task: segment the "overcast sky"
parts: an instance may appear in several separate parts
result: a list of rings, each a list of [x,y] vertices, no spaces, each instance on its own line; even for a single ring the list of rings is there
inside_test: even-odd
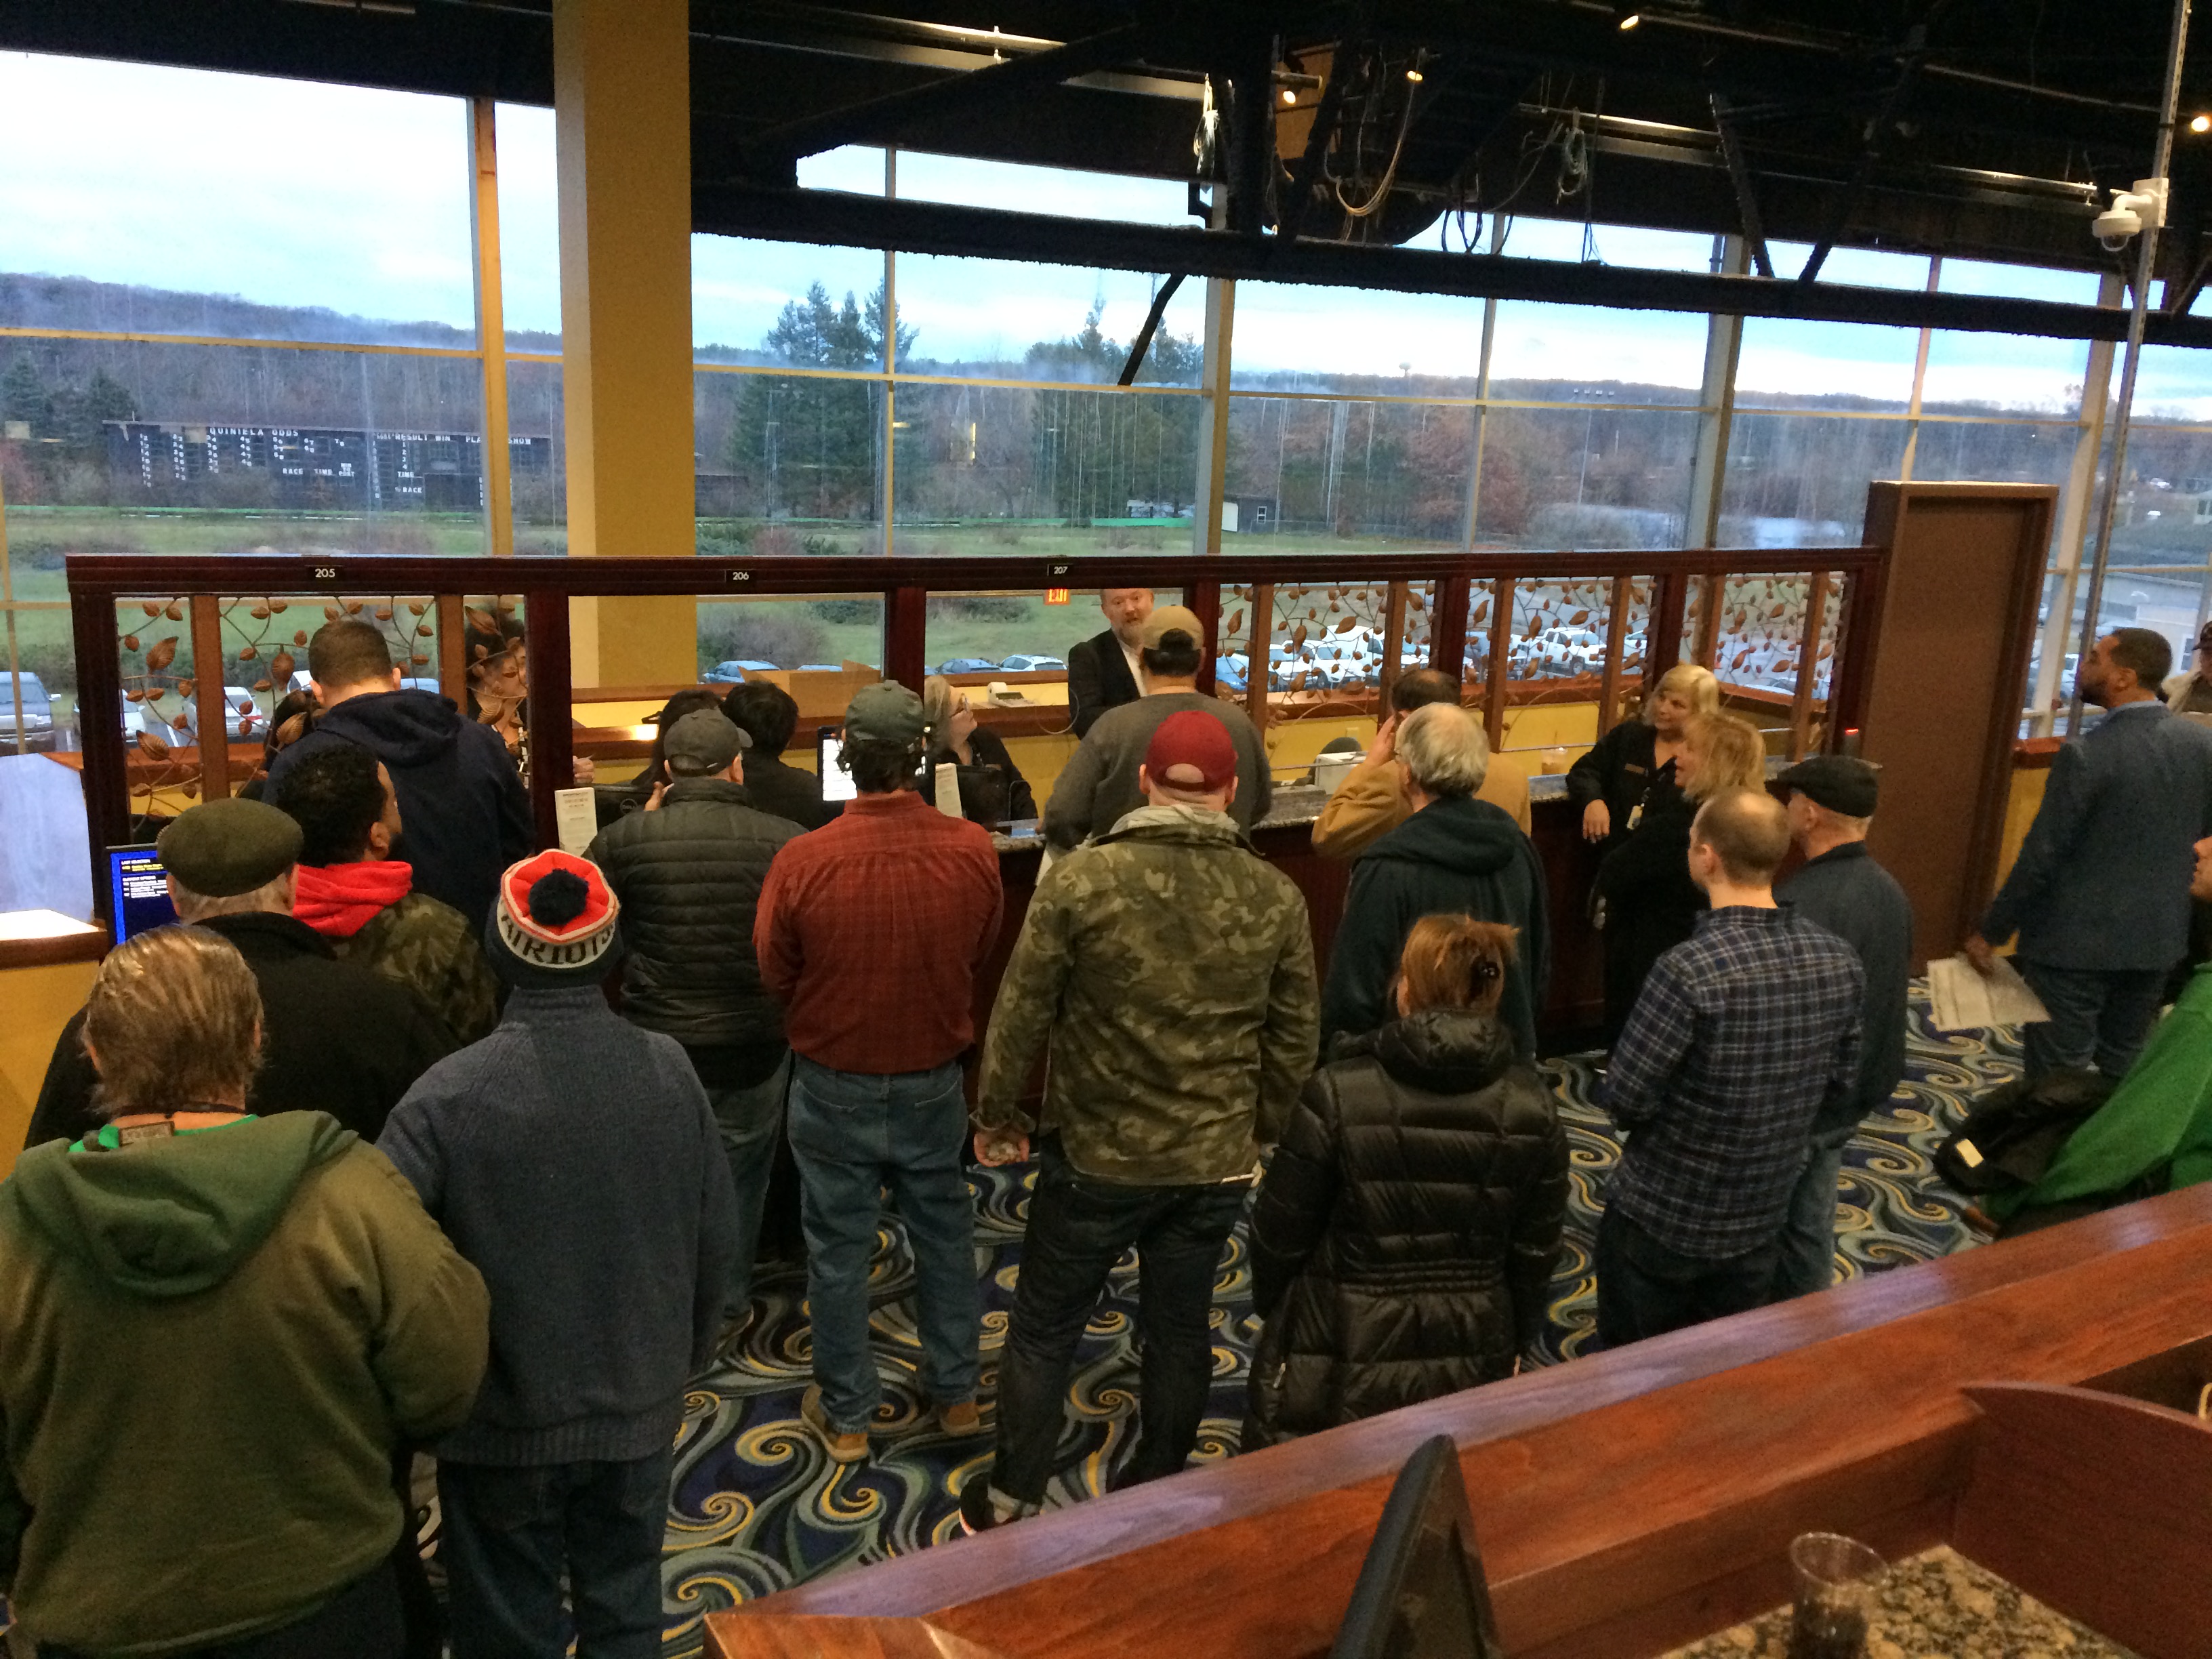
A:
[[[471,326],[465,105],[448,99],[90,61],[0,54],[0,270],[72,276]],[[1480,301],[1245,283],[1236,299],[1236,362],[1239,371],[1473,376],[1480,356]],[[1016,356],[1031,342],[1073,334],[1097,300],[1107,334],[1127,342],[1151,302],[1150,276],[970,259],[902,258],[896,267],[902,322],[919,330],[917,355],[946,361]],[[1706,329],[1698,316],[1523,304],[1501,306],[1493,375],[1698,386]],[[880,253],[693,238],[694,337],[699,343],[756,346],[784,303],[814,281],[865,297],[884,277]],[[901,195],[1168,224],[1188,223],[1181,185],[903,155],[897,159]],[[1753,322],[1746,328],[1738,380],[1747,394],[1830,391],[1900,400],[1908,393],[1917,336],[1906,330]],[[551,112],[507,106],[499,118],[505,292],[510,328],[552,331],[559,323]],[[1927,392],[1931,401],[1972,398],[2021,407],[2063,408],[2083,375],[2081,344],[1955,333],[1932,343]],[[2212,363],[2198,353],[2153,351],[2145,359],[2139,409],[2212,420]],[[2092,276],[1947,262],[1945,289],[2094,301]],[[1595,256],[1615,264],[1706,270],[1710,238],[1597,227]],[[1831,258],[1823,280],[1919,288],[1928,280],[1924,259],[1844,250]],[[841,150],[806,163],[801,182],[814,187],[882,191],[882,153]],[[1584,251],[1581,225],[1522,219],[1511,227],[1508,253],[1571,260]],[[1192,282],[1169,310],[1168,327],[1187,336],[1200,332],[1203,284]],[[1784,275],[1802,262],[1803,249],[1776,249]]]

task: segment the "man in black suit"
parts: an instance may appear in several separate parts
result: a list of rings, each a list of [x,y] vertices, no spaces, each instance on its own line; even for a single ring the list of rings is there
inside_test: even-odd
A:
[[[1100,608],[1109,625],[1105,631],[1072,647],[1068,656],[1069,691],[1074,734],[1082,738],[1105,710],[1136,701],[1142,693],[1138,660],[1144,626],[1154,609],[1154,592],[1145,588],[1116,588],[1100,591]]]

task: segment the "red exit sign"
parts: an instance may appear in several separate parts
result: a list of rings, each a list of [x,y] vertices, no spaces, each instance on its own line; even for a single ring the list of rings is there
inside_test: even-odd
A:
[[[1071,590],[1064,587],[1048,588],[1044,591],[1044,603],[1048,605],[1065,605],[1070,603]]]

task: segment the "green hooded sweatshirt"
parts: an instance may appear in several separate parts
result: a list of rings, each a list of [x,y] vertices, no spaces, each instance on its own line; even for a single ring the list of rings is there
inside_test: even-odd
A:
[[[0,1189],[0,1584],[33,1638],[100,1655],[162,1655],[275,1630],[305,1616],[389,1554],[404,1518],[390,1479],[394,1448],[448,1431],[465,1418],[486,1362],[488,1300],[480,1276],[453,1249],[387,1160],[323,1113],[295,1111],[111,1150],[54,1142],[27,1152]]]

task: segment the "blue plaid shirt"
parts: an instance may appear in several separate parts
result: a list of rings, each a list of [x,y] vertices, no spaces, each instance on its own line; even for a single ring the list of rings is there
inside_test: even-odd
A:
[[[1609,1061],[1601,1100],[1629,1137],[1606,1200],[1670,1249],[1697,1260],[1723,1260],[1759,1247],[1778,1233],[1808,1153],[1810,1127],[1820,1109],[1856,1088],[1863,969],[1850,946],[1784,906],[1773,910],[1734,906],[1700,916],[1692,939],[1664,953],[1653,967]]]

